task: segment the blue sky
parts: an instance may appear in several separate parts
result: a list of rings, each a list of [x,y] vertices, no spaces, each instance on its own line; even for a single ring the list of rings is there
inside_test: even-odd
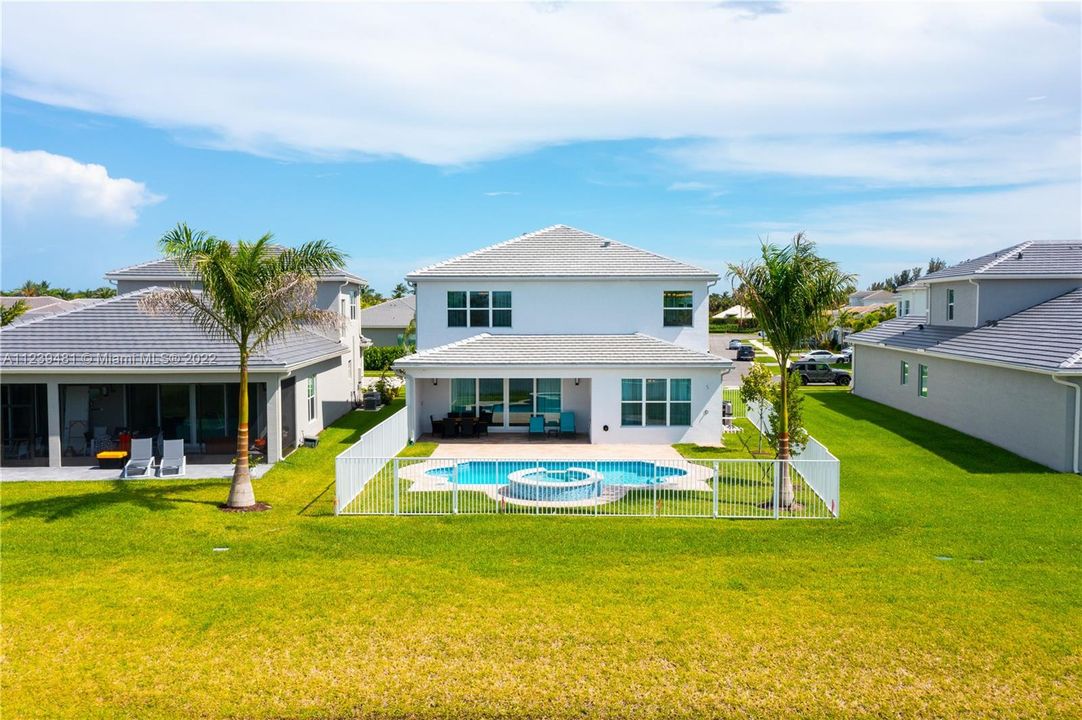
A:
[[[350,253],[350,267],[384,292],[413,268],[555,223],[569,224],[718,270],[755,252],[759,236],[781,240],[802,229],[866,283],[937,255],[952,261],[1027,239],[1081,237],[1079,99],[1082,36],[1076,5],[848,6],[830,5],[446,5],[46,6],[3,6],[2,106],[3,184],[2,286],[9,288],[31,278],[74,287],[97,286],[108,269],[154,257],[156,239],[179,220],[230,239],[272,232],[285,244],[326,237]]]

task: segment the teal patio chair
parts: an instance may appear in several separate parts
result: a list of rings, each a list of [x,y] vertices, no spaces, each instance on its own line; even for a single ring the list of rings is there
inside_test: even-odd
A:
[[[573,412],[569,411],[564,411],[560,413],[560,420],[559,427],[560,435],[568,435],[575,436],[576,434],[575,416]]]
[[[529,428],[528,437],[531,439],[539,435],[543,440],[545,436],[544,416],[539,415],[532,415],[529,420]]]

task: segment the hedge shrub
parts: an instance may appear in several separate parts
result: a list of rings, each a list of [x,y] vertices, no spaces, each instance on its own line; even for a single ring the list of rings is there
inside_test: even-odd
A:
[[[413,351],[412,348],[400,346],[374,346],[364,349],[364,366],[366,370],[389,370],[394,361],[409,354]]]

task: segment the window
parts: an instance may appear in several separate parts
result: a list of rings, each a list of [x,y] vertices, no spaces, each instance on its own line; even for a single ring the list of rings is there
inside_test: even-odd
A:
[[[918,391],[920,397],[928,397],[928,370],[927,366],[923,364],[919,364],[919,380]]]
[[[357,320],[357,314],[358,300],[356,292],[351,292],[349,296],[350,310],[349,316],[351,320]]]
[[[910,300],[905,300],[904,303],[904,311],[901,315],[906,316],[910,314]]]
[[[626,426],[687,426],[691,424],[691,379],[621,379],[621,425]]]
[[[905,385],[908,383],[909,367],[909,363],[905,361],[901,361],[900,368],[900,384]]]
[[[954,320],[955,311],[955,293],[953,288],[949,288],[947,291],[947,297],[946,320]]]
[[[693,293],[689,291],[663,291],[663,326],[693,326]]]
[[[307,379],[306,393],[308,412],[308,421],[313,421],[317,418],[316,389],[316,379],[314,376]]]
[[[448,327],[467,327],[467,294],[463,291],[448,291],[447,296],[447,309]]]
[[[448,327],[512,327],[512,295],[510,291],[448,291],[447,298]]]
[[[450,406],[451,412],[467,415],[474,415],[474,408],[476,401],[476,379],[472,378],[457,378],[451,380],[451,399]]]

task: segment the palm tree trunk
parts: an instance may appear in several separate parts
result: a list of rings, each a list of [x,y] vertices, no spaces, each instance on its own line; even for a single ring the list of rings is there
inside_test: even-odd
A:
[[[779,415],[778,458],[780,462],[780,485],[778,502],[780,507],[789,508],[793,504],[794,492],[789,464],[790,457],[789,440],[789,425],[788,402],[789,389],[788,352],[786,352],[781,363],[782,374],[780,387],[781,407]]]
[[[234,472],[227,506],[233,508],[249,507],[256,504],[250,475],[249,460],[249,429],[248,354],[242,351],[240,359],[240,380],[238,410],[237,452]]]

